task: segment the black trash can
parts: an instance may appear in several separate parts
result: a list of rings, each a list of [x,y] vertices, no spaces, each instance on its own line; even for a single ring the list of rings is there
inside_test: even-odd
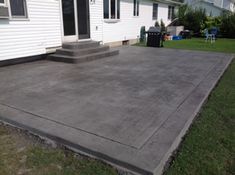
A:
[[[163,40],[162,35],[160,29],[159,29],[155,27],[150,27],[148,31],[146,33],[148,34],[147,41],[147,46],[150,47],[163,47],[163,42],[162,44]]]

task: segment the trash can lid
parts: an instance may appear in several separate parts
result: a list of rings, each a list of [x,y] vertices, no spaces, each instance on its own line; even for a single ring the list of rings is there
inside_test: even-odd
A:
[[[154,27],[150,27],[148,31],[146,32],[156,33],[160,33],[161,32],[160,28]]]

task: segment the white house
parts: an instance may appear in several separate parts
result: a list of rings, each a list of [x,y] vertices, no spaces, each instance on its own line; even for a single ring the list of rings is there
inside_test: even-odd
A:
[[[166,25],[171,21],[174,12],[180,4],[176,2],[168,0],[162,1],[164,0],[0,0],[0,60],[6,60],[44,54],[54,52],[56,48],[61,47],[62,43],[67,42],[81,41],[90,39],[95,41],[99,41],[104,44],[120,45],[123,41],[136,42],[139,36],[141,26],[145,26],[147,28],[154,25],[156,20],[163,20]]]
[[[192,7],[197,8],[201,8],[205,9],[208,16],[210,15],[215,16],[220,16],[222,12],[226,11],[235,12],[235,0],[186,0],[185,2],[192,6]]]

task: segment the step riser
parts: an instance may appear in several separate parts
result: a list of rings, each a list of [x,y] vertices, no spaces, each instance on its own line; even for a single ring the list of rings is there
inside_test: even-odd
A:
[[[94,56],[88,56],[84,58],[75,60],[76,63],[80,63],[87,62],[100,59],[112,56],[118,55],[119,53],[119,51],[112,51],[110,52],[105,54]]]
[[[71,63],[76,63],[76,60],[67,58],[56,57],[56,56],[51,55],[46,58],[49,60],[58,62]]]
[[[55,54],[48,56],[48,59],[54,61],[69,63],[79,63],[86,62],[99,59],[106,57],[113,56],[119,54],[119,51],[117,50],[110,50],[110,47],[106,46],[100,45],[100,42],[94,41],[85,41],[81,42],[65,43],[64,43],[62,47],[62,49],[57,49]]]
[[[69,49],[83,49],[88,48],[97,47],[101,44],[98,42],[93,42],[95,43],[90,43],[80,44],[74,45],[68,44],[64,44],[63,43],[62,48]]]
[[[58,49],[56,52],[58,54],[70,56],[81,56],[94,53],[97,53],[109,50],[109,47],[99,47],[101,48],[97,48],[85,50],[68,50],[70,51]]]
[[[111,56],[118,55],[119,53],[119,51],[117,50],[113,51],[111,51],[106,53],[100,54],[89,56],[84,56],[78,59],[73,58],[69,58],[57,57],[52,55],[48,57],[49,60],[61,62],[70,63],[80,63],[87,62],[100,59]]]

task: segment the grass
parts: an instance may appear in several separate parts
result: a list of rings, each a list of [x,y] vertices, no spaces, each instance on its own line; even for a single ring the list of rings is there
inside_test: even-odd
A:
[[[219,84],[216,88],[212,93],[207,103],[204,107],[197,120],[196,120],[186,136],[176,157],[171,166],[165,174],[168,175],[230,175],[235,174],[235,61],[233,61]]]
[[[234,53],[235,53],[235,39],[225,39],[221,38],[217,39],[215,43],[205,42],[206,41],[202,38],[195,38],[191,39],[176,41],[168,41],[164,42],[164,47],[167,48],[173,48],[180,49],[193,50],[210,51],[215,52]],[[146,46],[146,44],[144,43],[138,43],[137,46]]]
[[[31,136],[26,136],[17,132],[13,129],[9,129],[9,127],[4,126],[0,124],[0,175],[117,175],[117,172],[111,167],[96,160],[83,157],[76,155],[69,151],[59,148],[52,148],[41,143],[37,140]]]

